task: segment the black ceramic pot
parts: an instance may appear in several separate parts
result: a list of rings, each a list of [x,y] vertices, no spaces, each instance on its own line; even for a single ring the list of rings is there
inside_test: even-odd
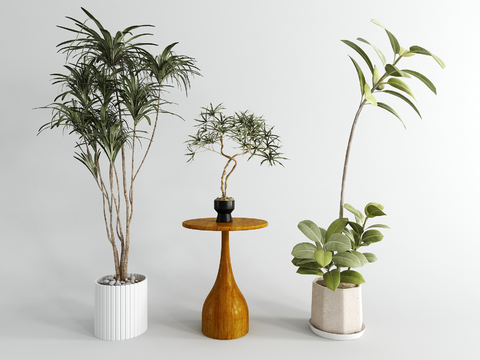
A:
[[[232,222],[232,218],[231,214],[232,212],[235,208],[235,201],[233,200],[226,201],[220,200],[214,200],[214,208],[218,214],[217,217],[216,222]]]

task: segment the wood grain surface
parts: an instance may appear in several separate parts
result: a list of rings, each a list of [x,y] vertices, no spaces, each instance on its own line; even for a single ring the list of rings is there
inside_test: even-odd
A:
[[[186,228],[198,230],[217,231],[231,231],[250,230],[263,228],[268,226],[268,222],[264,220],[249,218],[233,218],[233,221],[229,223],[224,223],[216,222],[216,218],[201,218],[197,219],[187,220],[182,223],[182,226]]]

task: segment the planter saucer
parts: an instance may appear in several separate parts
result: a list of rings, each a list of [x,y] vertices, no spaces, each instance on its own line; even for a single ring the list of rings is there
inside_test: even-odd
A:
[[[346,340],[353,340],[361,337],[365,331],[366,328],[364,322],[360,331],[356,333],[350,334],[339,334],[326,332],[319,329],[312,325],[311,321],[309,319],[309,324],[312,331],[317,335],[327,339],[333,340],[337,340],[341,341]]]

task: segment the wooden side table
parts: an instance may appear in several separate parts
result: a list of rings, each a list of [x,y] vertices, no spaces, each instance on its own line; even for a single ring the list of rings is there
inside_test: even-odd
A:
[[[214,285],[204,303],[202,313],[202,331],[205,336],[216,339],[226,340],[238,338],[247,334],[249,330],[249,316],[247,303],[236,283],[233,275],[230,257],[229,246],[229,231],[250,230],[263,228],[268,225],[268,221],[248,218],[233,218],[232,223],[217,223],[215,218],[202,218],[200,219],[187,220],[182,223],[183,227],[197,230],[218,231],[222,231],[222,242],[220,263],[217,277]]]

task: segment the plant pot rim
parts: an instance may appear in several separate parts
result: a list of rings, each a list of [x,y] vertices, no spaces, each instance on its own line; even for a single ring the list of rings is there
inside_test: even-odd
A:
[[[348,284],[351,285],[355,285],[345,288],[338,287],[335,291],[346,291],[354,289],[357,289],[361,287],[361,284]],[[313,284],[319,286],[326,288],[327,288],[326,285],[325,285],[320,282],[324,282],[323,277],[318,277],[313,280]],[[339,283],[342,284],[346,284],[344,283]]]
[[[146,279],[147,281],[147,276],[143,274],[139,273],[132,272],[127,274],[128,276],[135,275],[135,277],[140,276],[139,281],[140,282],[133,284],[129,284],[132,285],[137,285],[143,283]],[[108,275],[100,276],[102,277],[96,279],[95,284],[101,286],[107,286],[102,284],[99,282],[101,281],[108,277],[114,277],[114,279],[116,275],[114,274],[106,274]]]
[[[353,340],[359,338],[364,334],[366,327],[364,323],[362,323],[362,327],[360,331],[355,333],[349,334],[340,334],[327,332],[319,329],[312,325],[311,320],[310,318],[309,323],[309,325],[312,331],[312,332],[321,337],[332,340],[342,341],[349,340]]]

